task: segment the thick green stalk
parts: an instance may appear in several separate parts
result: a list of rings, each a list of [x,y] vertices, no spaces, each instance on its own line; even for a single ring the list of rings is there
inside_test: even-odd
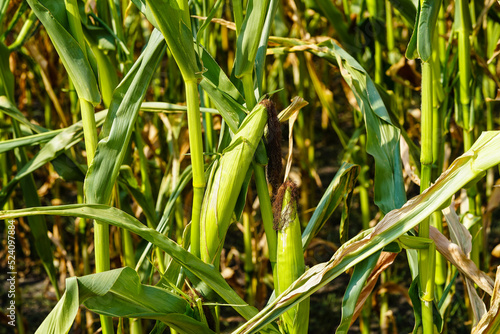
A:
[[[259,198],[261,214],[267,241],[269,252],[269,258],[272,268],[274,278],[276,283],[276,257],[277,237],[276,232],[273,228],[273,214],[269,192],[265,174],[264,167],[254,161],[252,164],[254,171],[258,198]]]
[[[90,165],[93,161],[97,145],[97,130],[95,122],[93,105],[88,101],[79,97],[83,127],[85,145],[87,157],[87,164]],[[94,240],[95,258],[96,272],[103,272],[110,269],[109,242],[109,228],[107,224],[95,221],[94,226]],[[73,37],[77,40],[86,57],[86,47],[77,4],[77,0],[65,0],[65,5],[71,32]],[[103,334],[114,333],[112,318],[100,315]]]
[[[198,91],[198,86],[196,81],[185,81],[186,93],[186,100],[188,108],[188,122],[191,159],[193,174],[193,201],[191,227],[191,252],[198,257],[200,256],[200,222],[202,202],[205,186],[205,181],[203,151],[203,146],[201,134],[201,128]]]
[[[392,6],[389,0],[385,0],[386,22],[386,28],[387,48],[389,52],[393,51],[395,45],[394,42],[394,24],[393,19]]]
[[[471,52],[470,39],[471,17],[469,9],[468,1],[462,0],[456,1],[455,23],[457,27],[458,50],[460,101],[460,105],[462,116],[463,126],[464,148],[465,151],[469,150],[474,141],[474,116],[471,109]],[[480,255],[482,247],[482,240],[480,232],[480,221],[471,228],[471,234],[474,236],[478,235],[478,239],[473,242],[471,254],[471,258],[479,267],[480,261]],[[477,185],[472,185],[467,191],[469,207],[469,213],[476,217],[480,217],[480,207],[476,206]]]
[[[440,51],[438,34],[434,34],[433,38],[432,59],[433,104],[432,123],[432,171],[431,180],[435,180],[441,175],[442,171],[444,155],[444,133],[443,128],[444,116],[442,113],[441,103],[444,99],[444,95],[441,80],[441,66],[439,57]],[[441,292],[446,279],[446,261],[440,253],[436,251],[436,269],[435,282],[437,286],[438,293],[437,298],[441,297]],[[431,217],[431,225],[442,232],[443,228],[441,211],[435,211]]]
[[[378,12],[380,7],[379,0],[367,0],[367,6],[370,16],[370,21],[372,25],[372,36],[374,40],[375,48],[374,52],[375,68],[375,72],[374,79],[375,83],[380,84],[382,81],[383,76],[382,59],[382,46],[379,37],[375,28],[378,25],[377,20]]]
[[[440,61],[443,66],[446,64],[446,42],[445,37],[447,29],[445,14],[446,7],[445,9],[446,2],[447,1],[443,0],[439,13],[437,25],[438,29],[438,37],[439,53],[439,57]]]
[[[495,88],[496,86],[494,81],[485,74],[482,81],[483,94],[485,97],[490,99],[490,101],[486,101],[486,130],[494,130],[493,103],[495,95]],[[500,27],[494,22],[488,20],[486,30],[486,36],[493,36],[493,38],[489,40],[487,46],[486,55],[488,59],[492,57],[495,50],[495,44],[494,40],[495,36],[499,36]],[[489,198],[492,193],[493,187],[495,181],[494,170],[490,169],[487,173],[486,182],[486,197]],[[491,73],[495,73],[496,67],[493,62],[488,65],[488,68]],[[484,255],[487,255],[486,251]]]
[[[420,188],[422,192],[430,186],[432,174],[432,163],[433,159],[432,152],[433,89],[432,70],[432,58],[428,61],[422,63],[422,87],[421,128],[421,183]],[[420,296],[422,307],[422,317],[424,334],[434,334],[433,315],[432,317],[433,310],[432,306],[434,295],[434,268],[430,268],[429,264],[433,262],[434,256],[428,248],[419,250],[419,264],[420,286],[421,291]],[[430,220],[427,218],[420,223],[419,232],[419,236],[425,238],[429,238]]]
[[[246,300],[249,305],[254,305],[255,299],[255,292],[253,284],[254,280],[254,267],[253,258],[252,235],[251,226],[253,220],[251,216],[251,212],[248,212],[248,210],[243,211],[244,243],[244,252],[245,250],[244,267],[245,274],[247,285],[247,298]]]

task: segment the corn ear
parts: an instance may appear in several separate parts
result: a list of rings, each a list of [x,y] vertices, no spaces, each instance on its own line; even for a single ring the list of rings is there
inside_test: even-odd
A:
[[[217,264],[223,242],[232,217],[236,202],[248,169],[260,140],[263,135],[268,116],[266,105],[261,103],[256,106],[244,120],[228,147],[224,150],[221,158],[215,162],[209,180],[202,207],[201,228],[201,259],[207,263]]]
[[[298,278],[305,272],[305,265],[302,246],[300,221],[297,212],[297,205],[296,186],[292,181],[288,180],[281,187],[276,196],[275,205],[281,205],[281,210],[275,222],[275,227],[278,231],[277,260],[277,278],[278,282],[275,285],[278,295],[287,289]],[[284,332],[298,334],[308,332],[309,314],[309,297],[286,312],[281,317],[281,326]]]

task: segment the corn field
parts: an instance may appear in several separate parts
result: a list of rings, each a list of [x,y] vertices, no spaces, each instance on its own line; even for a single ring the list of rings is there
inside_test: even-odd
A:
[[[1,295],[0,333],[152,333],[272,333],[281,334],[330,333],[500,333],[500,0],[123,0],[1,0],[0,5],[0,168]]]

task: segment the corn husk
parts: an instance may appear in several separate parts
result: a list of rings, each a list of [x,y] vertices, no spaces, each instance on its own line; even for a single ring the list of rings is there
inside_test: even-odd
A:
[[[258,104],[244,120],[228,147],[224,150],[222,155],[214,164],[208,183],[202,207],[201,226],[201,259],[208,263],[217,264],[226,233],[231,221],[238,196],[242,187],[248,169],[253,159],[254,154],[263,134],[268,116],[266,107],[262,104]]]
[[[291,181],[286,181],[279,190],[275,201],[282,199],[282,209],[276,225],[278,232],[277,259],[277,278],[276,291],[278,295],[287,289],[298,278],[305,272],[305,265],[302,246],[301,233],[301,227],[297,212],[296,196],[294,194],[295,184]],[[281,317],[281,325],[284,332],[289,333],[299,334],[308,332],[309,314],[309,297],[286,312]]]

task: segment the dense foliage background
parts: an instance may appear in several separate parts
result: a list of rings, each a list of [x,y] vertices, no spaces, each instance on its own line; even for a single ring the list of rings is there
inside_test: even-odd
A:
[[[86,333],[119,330],[132,333],[167,332],[162,323],[179,332],[232,332],[258,313],[267,323],[281,319],[267,330],[289,333],[369,332],[388,333],[434,330],[451,333],[495,332],[498,310],[496,268],[500,263],[499,201],[499,135],[493,131],[473,145],[484,131],[499,130],[500,3],[489,0],[422,1],[402,0],[255,0],[75,1],[0,1],[0,199],[3,237],[0,262],[3,276],[9,271],[9,219],[15,221],[16,329],[8,325],[7,299],[2,298],[1,331],[23,333],[38,331]],[[271,302],[289,286],[277,286],[280,274],[292,283],[304,272],[322,270],[321,278],[304,275],[297,297],[281,298],[282,305]],[[296,217],[299,223],[296,238],[279,244]],[[277,189],[288,176],[298,188],[276,196]],[[394,211],[428,188],[447,170],[441,180],[401,211]],[[71,298],[73,308],[59,306],[48,316],[66,290],[66,303]],[[430,313],[420,306],[419,297],[431,296]],[[272,114],[270,105],[257,103],[266,97],[274,102],[277,114]],[[365,245],[354,237],[359,233],[370,238]],[[279,254],[288,254],[292,261],[284,266]],[[85,277],[99,271],[95,284]],[[306,312],[305,304],[294,298],[311,299]],[[277,233],[271,229],[273,222],[281,227]],[[288,300],[296,307],[285,311]],[[414,227],[420,223],[420,240]]]

